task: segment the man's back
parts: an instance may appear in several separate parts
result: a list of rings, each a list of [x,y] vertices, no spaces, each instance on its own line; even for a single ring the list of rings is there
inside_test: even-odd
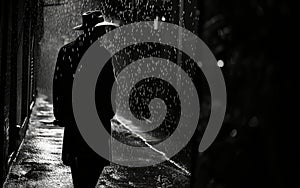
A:
[[[59,52],[58,56],[54,75],[53,86],[53,97],[54,115],[57,121],[61,121],[62,125],[60,126],[67,126],[62,122],[68,122],[74,123],[74,119],[72,109],[72,86],[74,77],[73,77],[76,71],[78,65],[82,57],[88,48],[100,37],[104,34],[104,29],[100,28],[94,30],[91,32],[86,32],[80,35],[76,40],[69,43],[62,47]]]

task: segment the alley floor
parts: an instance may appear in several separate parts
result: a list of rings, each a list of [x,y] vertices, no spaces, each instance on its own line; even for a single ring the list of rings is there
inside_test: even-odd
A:
[[[52,111],[52,104],[49,103],[46,96],[40,95],[37,100],[31,116],[27,133],[18,155],[12,166],[8,177],[4,187],[7,188],[28,188],[39,187],[43,188],[64,187],[72,187],[72,182],[70,168],[62,164],[61,157],[63,132],[63,128],[53,125],[52,123],[54,119]]]
[[[4,185],[4,188],[73,188],[70,168],[62,163],[61,157],[63,136],[63,128],[53,125],[54,116],[53,115],[53,106],[47,99],[46,95],[39,95],[38,97],[30,119],[26,136],[23,143],[20,148],[19,153],[12,166],[10,172]],[[158,165],[140,168],[132,168],[113,165],[105,167],[98,181],[97,188],[132,188],[136,187],[143,188],[149,188],[156,187],[160,188],[175,187],[187,187],[189,179],[183,172],[168,161]],[[117,158],[121,156],[116,155]]]

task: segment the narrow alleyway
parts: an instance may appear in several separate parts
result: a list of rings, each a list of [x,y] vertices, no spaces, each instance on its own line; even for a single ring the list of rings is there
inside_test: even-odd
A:
[[[73,187],[70,169],[69,167],[62,164],[61,157],[63,134],[63,128],[53,125],[52,123],[54,119],[53,114],[53,105],[47,100],[47,96],[43,95],[39,95],[31,116],[27,133],[18,155],[12,166],[4,187],[5,188],[64,188]],[[169,162],[165,162],[163,163],[152,167],[136,168],[130,168],[113,165],[105,167],[99,179],[97,187],[100,188],[112,187],[111,188],[156,187],[164,188],[171,187],[184,187],[188,184],[189,178],[185,176],[183,172],[178,168]]]
[[[58,187],[56,188],[65,187],[72,187],[71,173],[69,168],[63,165],[61,159],[61,152],[63,133],[63,128],[53,125],[52,123],[54,119],[52,111],[52,104],[49,103],[46,96],[40,95],[37,100],[31,116],[26,136],[19,152],[19,154],[12,167],[9,175],[7,181],[4,186],[6,188],[25,188],[38,187],[49,188]]]

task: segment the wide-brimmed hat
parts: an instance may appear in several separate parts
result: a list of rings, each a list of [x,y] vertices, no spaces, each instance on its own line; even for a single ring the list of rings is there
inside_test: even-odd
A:
[[[82,24],[77,26],[72,29],[77,30],[83,30],[94,27],[97,24],[104,21],[104,19],[102,15],[101,11],[97,10],[93,11],[89,11],[82,14]]]

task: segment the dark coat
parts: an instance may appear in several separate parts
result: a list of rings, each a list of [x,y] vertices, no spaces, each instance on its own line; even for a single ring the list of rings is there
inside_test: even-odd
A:
[[[91,44],[95,41],[101,36],[106,33],[103,26],[102,28],[98,28],[91,33],[85,33],[81,35],[74,41],[62,47],[59,52],[58,56],[54,75],[53,86],[53,99],[54,115],[57,121],[60,126],[65,127],[63,144],[62,159],[65,165],[69,165],[77,158],[96,159],[103,160],[102,164],[106,165],[110,164],[107,161],[98,156],[87,144],[82,137],[77,127],[74,117],[72,107],[72,93],[73,75],[76,71],[76,70],[81,58]],[[110,78],[114,78],[113,76],[112,65],[107,72],[112,72]],[[102,148],[109,151],[109,140],[106,148]],[[110,124],[105,127],[110,130]],[[108,96],[108,101],[110,101],[110,96]]]

